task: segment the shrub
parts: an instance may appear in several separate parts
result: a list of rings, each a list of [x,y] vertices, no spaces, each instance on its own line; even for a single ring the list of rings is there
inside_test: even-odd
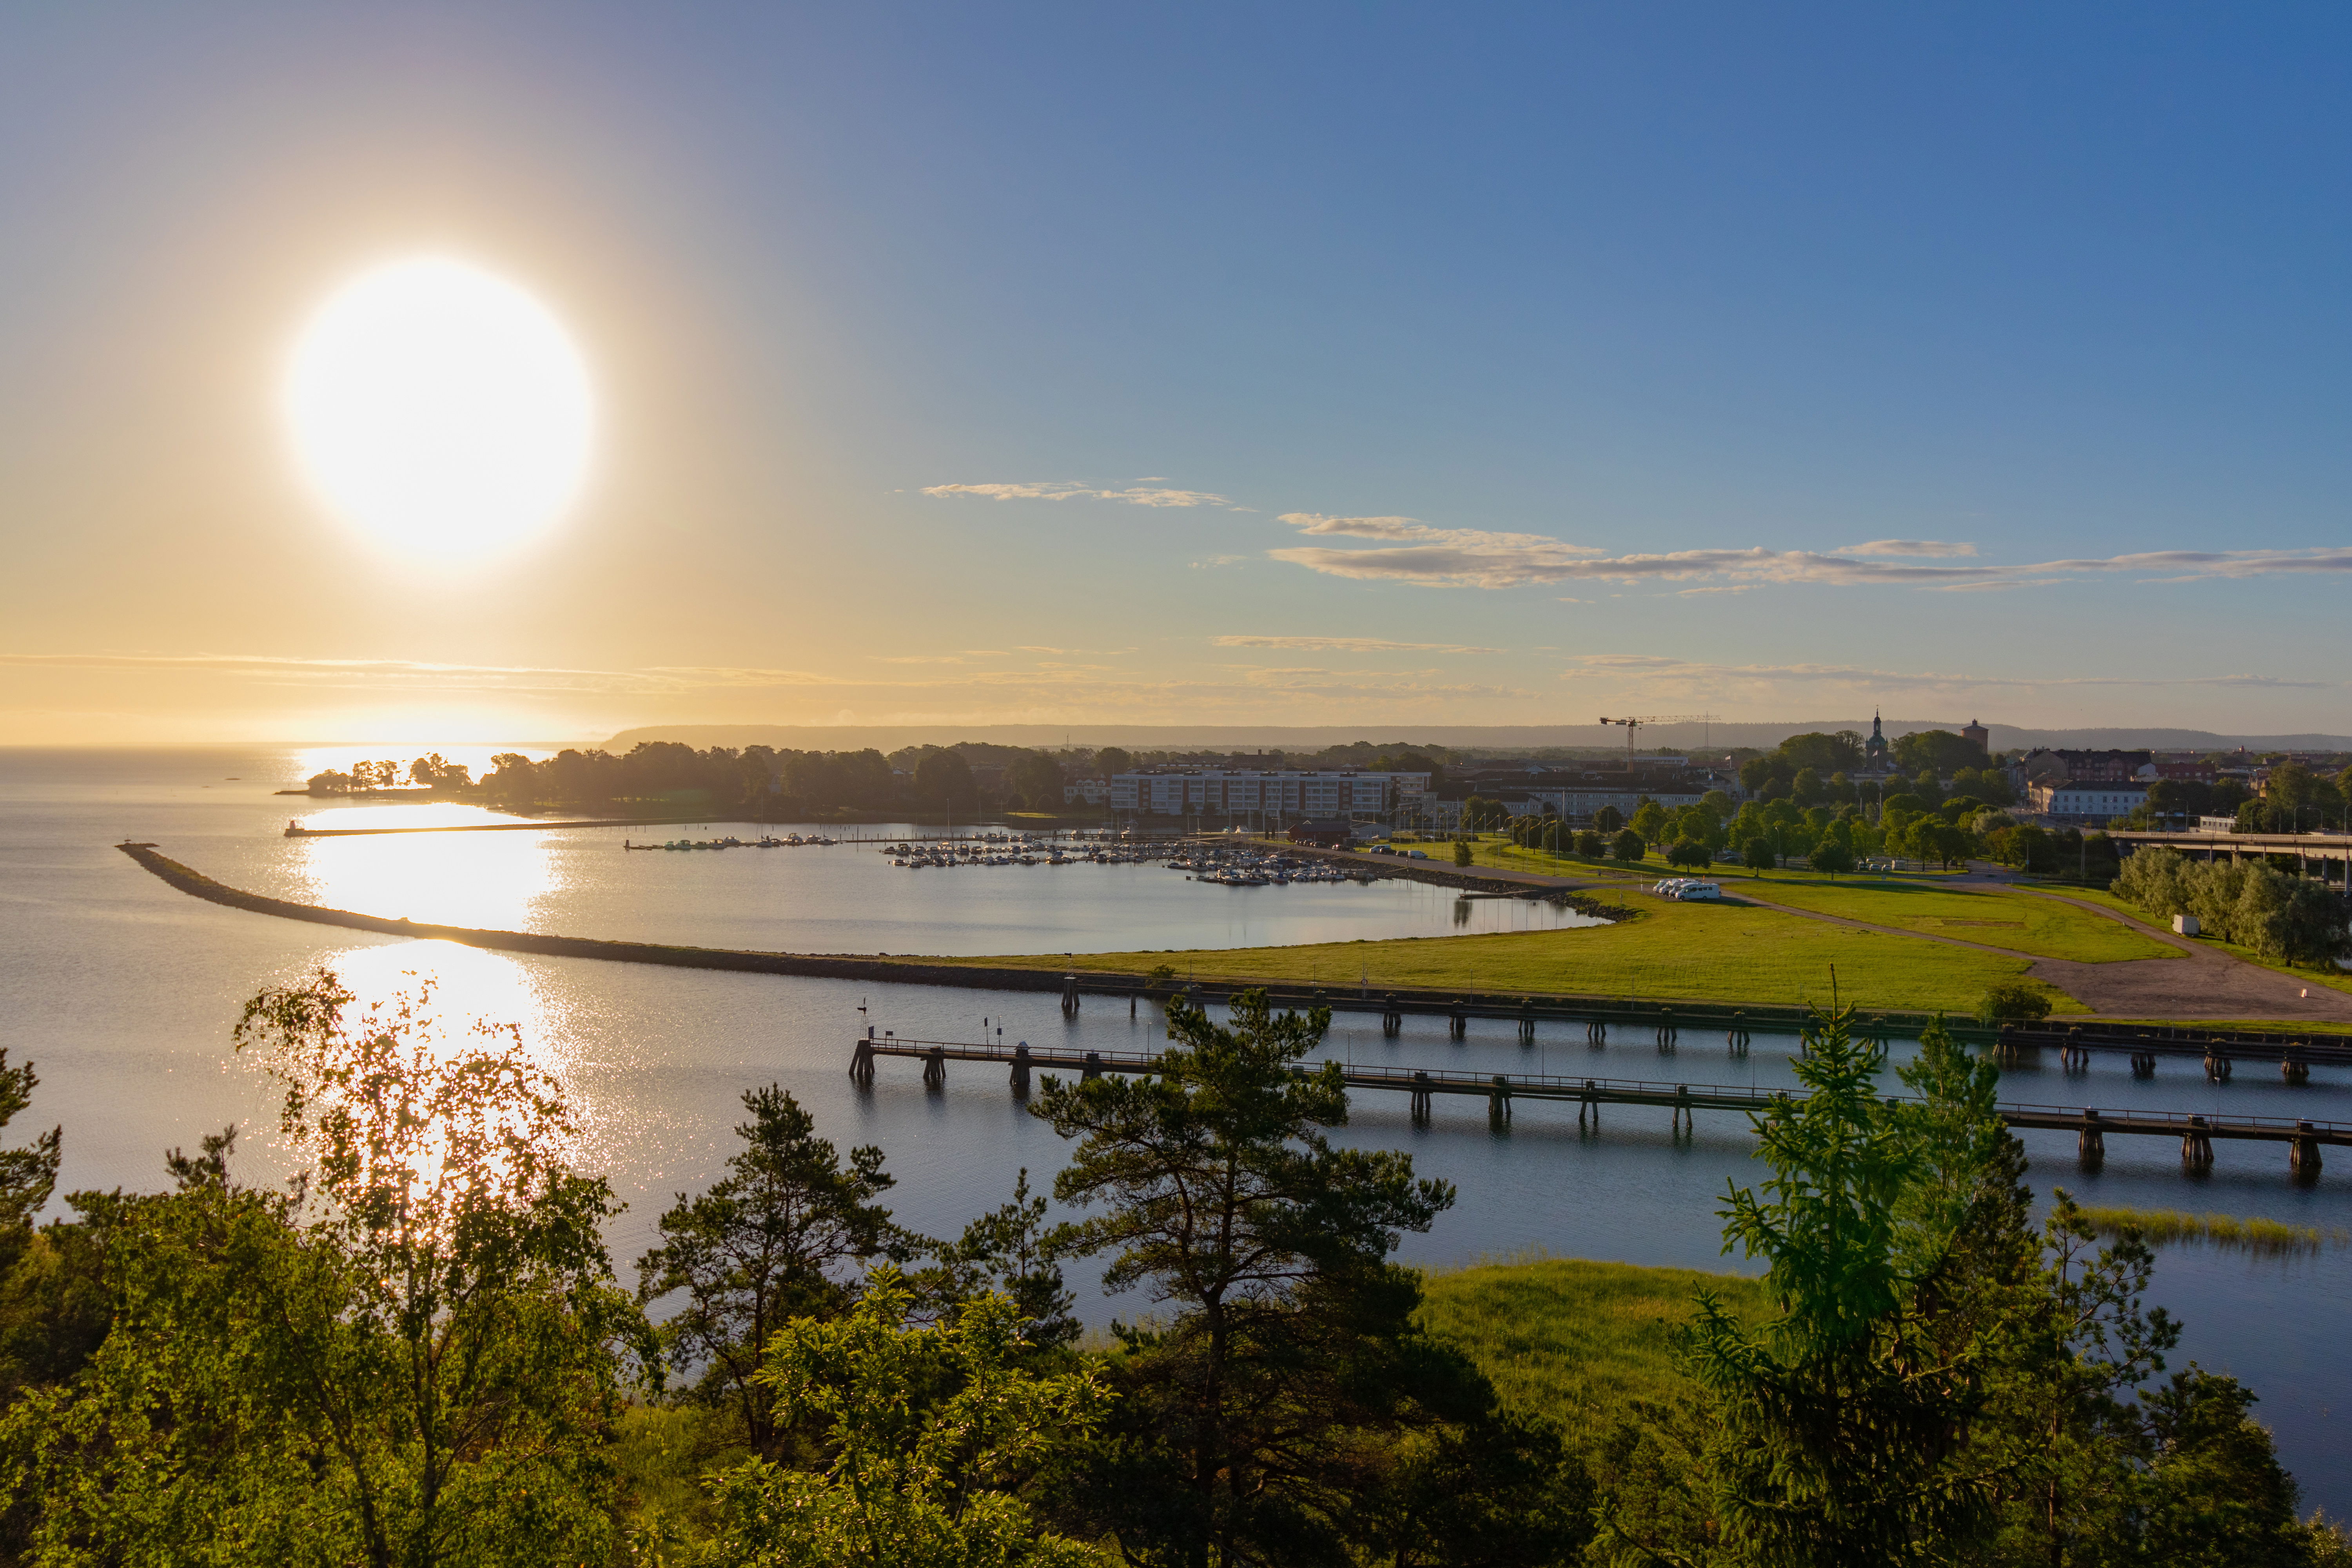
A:
[[[1989,1026],[2036,1022],[2047,1017],[2051,1010],[2051,1000],[2042,988],[2029,981],[2020,979],[1997,983],[1987,990],[1979,1006],[1979,1021]]]
[[[1467,868],[1473,864],[1473,853],[1470,844],[1466,841],[1456,841],[1454,847],[1453,855],[1454,864],[1459,868]]]

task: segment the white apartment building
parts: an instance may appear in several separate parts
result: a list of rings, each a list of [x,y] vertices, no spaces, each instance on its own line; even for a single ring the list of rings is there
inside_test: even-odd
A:
[[[2148,786],[2143,784],[2128,784],[2055,782],[2032,784],[2027,792],[2031,809],[2056,820],[2096,826],[2129,813],[2146,802]]]
[[[1258,817],[1267,820],[1301,817],[1368,818],[1416,808],[1428,791],[1431,774],[1348,770],[1278,772],[1190,770],[1121,773],[1109,780],[1108,798],[1111,810],[1143,816]]]

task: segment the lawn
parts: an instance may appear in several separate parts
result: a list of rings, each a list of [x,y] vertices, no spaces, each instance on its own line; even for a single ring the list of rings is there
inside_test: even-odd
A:
[[[2180,956],[2177,949],[2099,915],[2053,900],[2002,890],[1963,889],[1880,880],[1783,882],[1777,879],[1754,889],[1762,897],[1816,911],[1927,934],[1946,936],[2042,956],[2094,963]]]
[[[938,963],[1081,969],[1141,974],[1164,963],[1186,979],[1267,980],[1489,992],[1624,996],[1786,1005],[1828,1002],[1833,964],[1840,995],[1868,1007],[1971,1015],[1991,984],[2025,975],[2027,961],[1888,934],[1853,930],[1759,906],[1686,904],[1644,900],[1634,915],[1612,925],[1548,931],[1275,947],[927,960]],[[2084,1012],[2073,999],[2053,994],[2058,1012]]]
[[[1754,1322],[1769,1310],[1760,1281],[1738,1276],[1575,1259],[1558,1258],[1475,1267],[1426,1277],[1421,1322],[1463,1349],[1490,1379],[1507,1405],[1574,1427],[1635,1399],[1664,1401],[1690,1387],[1675,1357],[1678,1331],[1692,1320],[1697,1289],[1711,1289],[1742,1317]]]

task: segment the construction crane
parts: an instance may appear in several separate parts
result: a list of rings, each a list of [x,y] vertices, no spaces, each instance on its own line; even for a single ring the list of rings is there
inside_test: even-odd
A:
[[[1633,762],[1635,747],[1635,734],[1637,728],[1662,723],[1696,721],[1708,724],[1720,720],[1713,714],[1693,715],[1643,715],[1618,718],[1601,717],[1599,722],[1604,725],[1620,725],[1626,729],[1629,764]]]

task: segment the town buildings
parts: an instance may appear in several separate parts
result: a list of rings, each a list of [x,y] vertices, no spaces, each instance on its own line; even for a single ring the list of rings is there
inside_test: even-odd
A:
[[[1269,826],[1300,817],[1391,821],[1420,816],[1431,783],[1431,773],[1357,770],[1298,770],[1149,769],[1115,774],[1108,780],[1076,781],[1065,786],[1065,801],[1103,805],[1115,814],[1148,816],[1248,820]]]

